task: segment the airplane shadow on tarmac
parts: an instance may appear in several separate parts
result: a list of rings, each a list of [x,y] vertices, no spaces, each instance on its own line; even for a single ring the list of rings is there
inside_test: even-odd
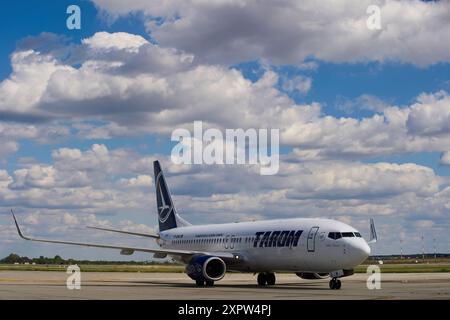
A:
[[[215,288],[229,288],[250,289],[271,290],[269,289],[286,290],[330,290],[327,283],[285,283],[272,286],[266,286],[262,287],[255,284],[237,284],[215,283],[213,287],[198,287],[193,283],[178,283],[162,281],[153,281],[149,280],[141,281],[113,281],[102,281],[102,283],[112,283],[110,284],[105,284],[105,286],[124,287],[133,287],[135,283],[139,286],[143,286],[147,285],[152,286],[161,286],[181,288],[198,288],[199,290]],[[96,286],[103,286],[100,284],[90,284]],[[89,284],[85,284],[85,286],[89,286]],[[118,285],[118,282],[123,283]],[[115,282],[115,285],[111,284]]]

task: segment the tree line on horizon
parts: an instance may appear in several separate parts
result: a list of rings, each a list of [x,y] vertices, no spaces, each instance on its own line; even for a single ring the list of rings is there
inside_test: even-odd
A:
[[[160,265],[172,264],[174,263],[166,260],[161,262],[157,261],[117,261],[95,260],[96,261],[88,260],[65,259],[58,255],[55,255],[53,258],[41,256],[37,258],[30,258],[26,256],[20,256],[14,253],[12,253],[4,258],[0,260],[0,264],[24,264],[26,263],[31,264],[35,263],[36,264],[61,265],[85,264],[108,264],[115,265],[113,264],[128,265],[156,264]]]

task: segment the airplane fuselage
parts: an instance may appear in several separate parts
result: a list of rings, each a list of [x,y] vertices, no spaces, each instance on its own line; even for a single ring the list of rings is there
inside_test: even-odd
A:
[[[315,219],[300,218],[296,219],[270,220],[261,221],[180,227],[161,232],[159,244],[162,248],[169,249],[195,250],[209,252],[230,252],[240,260],[238,264],[229,266],[229,270],[249,272],[274,272],[279,271],[312,272],[326,273],[341,269],[352,269],[366,259],[370,253],[370,248],[367,243],[353,227],[338,221],[327,219]],[[341,235],[338,239],[334,239],[336,233]]]

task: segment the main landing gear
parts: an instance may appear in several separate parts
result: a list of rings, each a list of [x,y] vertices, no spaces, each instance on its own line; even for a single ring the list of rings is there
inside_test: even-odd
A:
[[[257,278],[257,282],[259,286],[272,285],[274,285],[276,281],[276,278],[274,273],[259,273]]]
[[[341,287],[341,282],[340,280],[336,278],[332,278],[329,283],[330,290],[331,289],[340,289]]]

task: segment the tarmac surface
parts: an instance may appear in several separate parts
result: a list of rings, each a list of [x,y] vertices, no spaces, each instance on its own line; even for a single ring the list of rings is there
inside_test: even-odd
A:
[[[415,273],[381,274],[381,290],[368,290],[366,283],[368,275],[364,274],[357,274],[342,279],[342,288],[338,290],[330,290],[328,284],[329,280],[303,280],[292,274],[277,274],[277,284],[269,287],[257,287],[256,282],[256,276],[249,274],[239,274],[229,273],[212,287],[196,287],[193,281],[184,274],[180,273],[133,273],[111,272],[107,273],[91,272],[85,272],[81,274],[81,289],[69,290],[66,285],[66,280],[69,275],[63,272],[9,271],[0,271],[0,299],[153,299],[248,299],[252,300],[263,299],[415,299],[450,299],[450,273]]]

